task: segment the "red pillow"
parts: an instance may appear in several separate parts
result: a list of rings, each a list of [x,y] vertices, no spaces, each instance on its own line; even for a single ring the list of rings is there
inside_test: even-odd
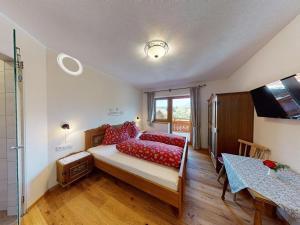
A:
[[[104,145],[109,145],[121,143],[121,142],[129,139],[130,137],[128,132],[127,131],[126,127],[123,126],[119,128],[115,128],[111,126],[110,126],[106,129],[105,134],[102,143]]]
[[[183,148],[185,144],[186,138],[184,137],[172,134],[164,133],[160,132],[156,132],[146,131],[148,132],[144,132],[140,137],[141,140],[145,140],[154,141],[176,146],[181,147]]]
[[[104,131],[105,132],[107,128],[111,127],[111,125],[109,124],[103,124],[101,127]]]
[[[127,121],[122,125],[125,127],[126,127],[128,133],[130,137],[130,138],[134,138],[137,137],[138,133],[139,133],[139,129],[136,125],[134,121],[131,122]]]
[[[121,152],[141,159],[153,162],[167,166],[174,167],[176,168],[180,167],[181,160],[183,149],[180,147],[157,142],[150,141],[146,141],[133,138],[128,140],[121,143],[117,144],[116,148]]]

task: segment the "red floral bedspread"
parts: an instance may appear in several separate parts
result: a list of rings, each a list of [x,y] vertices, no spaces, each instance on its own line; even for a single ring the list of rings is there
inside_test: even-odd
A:
[[[166,166],[178,168],[180,166],[183,148],[177,146],[156,142],[144,140],[134,139],[129,139],[129,140],[119,143],[116,147],[119,151],[138,158],[161,164]]]
[[[183,148],[185,144],[185,137],[179,136],[177,135],[164,133],[160,132],[146,131],[140,137],[141,140],[147,140],[152,141],[159,142],[171,145],[174,145]]]

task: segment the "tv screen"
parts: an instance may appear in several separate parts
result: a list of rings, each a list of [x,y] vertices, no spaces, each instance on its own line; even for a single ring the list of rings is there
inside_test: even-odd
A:
[[[251,92],[252,97],[256,111],[256,112],[259,117],[282,118],[291,119],[295,119],[300,120],[300,74],[297,74],[274,82],[253,90]]]

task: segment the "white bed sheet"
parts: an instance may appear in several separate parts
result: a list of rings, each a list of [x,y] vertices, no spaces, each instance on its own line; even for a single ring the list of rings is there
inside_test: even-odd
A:
[[[179,170],[175,168],[165,166],[137,158],[118,151],[116,148],[116,145],[101,145],[96,147],[91,148],[88,150],[95,158],[110,164],[114,166],[134,174],[142,177],[156,183],[168,188],[176,191],[178,190]]]

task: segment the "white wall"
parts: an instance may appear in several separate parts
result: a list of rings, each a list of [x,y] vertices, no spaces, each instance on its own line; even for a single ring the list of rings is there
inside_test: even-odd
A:
[[[83,150],[84,141],[83,131],[87,129],[93,128],[105,123],[117,124],[129,120],[133,120],[141,114],[142,95],[140,91],[118,80],[103,74],[100,74],[88,68],[84,68],[84,74],[78,77],[74,77],[67,75],[58,68],[56,61],[56,54],[49,50],[35,39],[0,13],[0,53],[13,57],[13,29],[15,28],[17,32],[17,46],[21,48],[22,59],[24,62],[24,68],[23,72],[24,78],[24,90],[25,154],[27,197],[27,206],[31,205],[51,187],[56,183],[55,165],[54,163],[56,159],[73,151]],[[71,130],[67,141],[73,146],[71,150],[62,152],[56,152],[55,147],[64,143],[64,134],[60,128],[61,123],[65,121],[70,122]],[[109,109],[117,107],[125,113],[121,116],[108,116]]]
[[[28,187],[27,192],[27,204],[30,205],[38,199],[47,189],[47,180],[48,174],[47,167],[48,163],[47,134],[47,126],[46,81],[46,48],[32,37],[14,24],[1,14],[0,15],[0,52],[8,56],[13,57],[13,28],[15,28],[17,33],[17,46],[21,48],[22,59],[24,62],[24,105],[25,137],[24,143],[25,147],[26,182]]]
[[[207,86],[201,89],[202,108],[201,113],[202,122],[201,129],[202,134],[201,139],[202,148],[208,148],[208,126],[207,121],[208,116],[207,101],[212,93],[221,93],[230,92],[247,91],[296,73],[300,72],[300,16],[298,16],[280,32],[274,38],[233,74],[226,79],[214,81],[206,82]],[[255,116],[254,123],[254,142],[264,145],[270,148],[272,152],[271,158],[289,165],[295,170],[300,172],[300,164],[298,161],[300,158],[300,144],[299,140],[300,130],[300,121],[281,119],[262,118]],[[143,114],[142,118],[145,129],[154,129],[167,131],[167,125],[155,124],[152,128],[148,126],[146,122],[147,118],[147,99],[144,93],[143,100]],[[163,93],[157,93],[161,96],[168,96],[168,92]]]
[[[202,134],[203,132],[202,141],[203,147],[207,147],[207,100],[211,93],[233,92],[242,91],[247,91],[288,76],[300,72],[300,16],[298,16],[280,32],[266,45],[232,75],[228,79],[217,81],[207,83],[207,87],[203,88],[202,92]],[[289,165],[295,170],[300,172],[300,144],[299,140],[300,130],[300,121],[281,119],[273,119],[263,118],[255,116],[254,123],[254,142],[264,145],[270,148],[272,152],[271,158]]]
[[[48,124],[49,154],[49,161],[50,177],[48,185],[49,188],[56,184],[55,160],[71,152],[84,149],[84,131],[88,129],[94,128],[106,123],[116,124],[121,123],[127,120],[135,120],[137,116],[141,116],[142,95],[141,91],[119,80],[103,74],[97,73],[92,69],[85,67],[82,75],[76,77],[68,75],[60,69],[56,61],[57,53],[48,49],[47,60],[47,71],[48,75],[47,80]],[[67,139],[68,143],[72,145],[72,149],[64,151],[57,152],[54,147],[64,144],[64,132],[60,127],[61,123],[65,121],[69,122],[71,129]],[[124,114],[120,116],[108,116],[109,108],[115,109],[117,106]]]

